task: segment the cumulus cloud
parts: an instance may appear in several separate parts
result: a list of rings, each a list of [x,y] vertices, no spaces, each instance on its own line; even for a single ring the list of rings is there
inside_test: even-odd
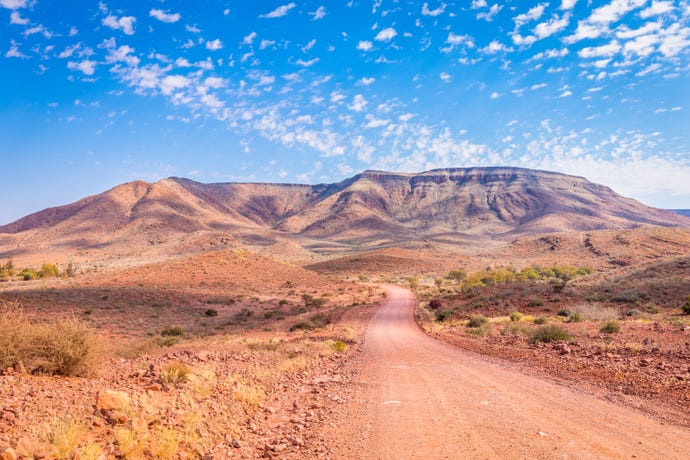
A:
[[[574,8],[574,7],[577,2],[577,0],[562,0],[561,6],[560,8],[564,10],[568,10]]]
[[[618,53],[621,49],[621,44],[616,40],[614,40],[608,44],[596,47],[589,47],[583,48],[578,51],[578,56],[583,58],[606,57],[611,57]]]
[[[68,69],[81,71],[85,75],[90,76],[94,74],[96,68],[97,62],[88,59],[78,62],[69,61],[67,65]]]
[[[672,1],[660,1],[654,0],[650,6],[639,13],[642,18],[647,18],[664,14],[673,11],[675,8]]]
[[[359,41],[356,49],[367,52],[373,49],[373,46],[372,42],[368,41]]]
[[[388,27],[379,31],[374,40],[387,42],[391,40],[398,35],[395,29],[391,27]]]
[[[439,6],[433,10],[429,9],[428,3],[424,3],[422,9],[422,15],[426,16],[430,16],[434,17],[444,13],[445,9],[447,5],[443,3]]]
[[[219,50],[223,48],[222,40],[218,39],[214,39],[206,42],[206,49],[213,51]]]
[[[290,10],[296,7],[296,5],[294,2],[289,4],[281,6],[270,12],[264,15],[260,15],[261,18],[277,18],[285,16],[289,13]]]
[[[526,12],[518,15],[514,18],[514,22],[517,29],[524,24],[538,19],[542,16],[545,10],[548,5],[547,3],[542,3],[533,7]]]
[[[5,8],[14,10],[27,7],[26,6],[27,0],[0,0],[0,7],[4,7]]]
[[[352,102],[348,107],[349,109],[354,111],[356,112],[360,112],[364,111],[368,103],[368,102],[364,97],[362,94],[358,94],[356,95],[355,95]]]
[[[17,11],[12,11],[10,15],[10,22],[11,24],[22,25],[27,25],[29,22],[29,20],[25,18],[21,17],[20,13]]]
[[[154,9],[156,8],[150,10],[149,15],[160,21],[168,23],[173,23],[177,22],[181,19],[181,15],[178,13],[169,13],[160,9]]]
[[[160,81],[160,85],[161,91],[164,95],[170,95],[176,90],[180,89],[185,88],[190,85],[191,81],[190,79],[184,76],[180,75],[170,75],[165,77]]]
[[[136,18],[132,16],[125,16],[118,18],[113,15],[107,15],[102,21],[103,25],[115,30],[121,30],[127,35],[134,35],[134,26],[136,22]]]
[[[563,17],[559,17],[555,15],[547,21],[539,24],[534,28],[533,32],[539,39],[543,39],[563,30],[568,26],[570,20],[570,16],[566,13]]]
[[[477,19],[483,19],[489,22],[493,21],[494,17],[501,11],[503,7],[498,5],[499,4],[495,4],[490,7],[488,11],[479,13],[476,15]]]

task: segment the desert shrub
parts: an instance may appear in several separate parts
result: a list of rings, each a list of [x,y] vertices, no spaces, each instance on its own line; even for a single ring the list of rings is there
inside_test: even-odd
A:
[[[582,322],[583,320],[583,316],[581,313],[577,312],[570,312],[569,316],[568,314],[567,322],[572,323]]]
[[[685,298],[685,302],[683,306],[682,307],[682,311],[684,315],[690,315],[690,295],[687,295]]]
[[[513,322],[506,325],[501,332],[502,335],[509,335],[513,336],[518,335],[529,335],[529,328],[523,324],[517,322]]]
[[[579,313],[583,319],[591,321],[606,321],[616,319],[618,315],[615,309],[601,306],[600,304],[590,303],[584,303],[571,308],[574,313]]]
[[[467,278],[467,274],[465,270],[463,269],[454,269],[456,270],[452,270],[444,277],[447,279],[452,280],[458,283],[462,282],[463,280]]]
[[[486,317],[479,315],[476,316],[472,316],[467,324],[468,329],[469,328],[478,328],[488,323],[488,319]]]
[[[637,317],[641,315],[641,313],[639,310],[635,309],[631,309],[626,312],[626,316],[631,317]]]
[[[22,363],[29,373],[68,376],[82,376],[94,374],[101,356],[98,339],[89,326],[76,319],[64,319],[49,323],[38,323],[23,313],[20,307],[16,305],[0,307],[0,368],[4,369]]]
[[[601,334],[602,333],[616,333],[620,332],[621,327],[619,322],[616,320],[610,320],[605,323],[604,323],[600,329]]]
[[[477,327],[473,327],[469,328],[466,330],[468,334],[476,336],[491,336],[492,332],[490,324],[486,322]]]
[[[347,346],[343,341],[337,340],[336,341],[332,341],[330,344],[331,348],[337,353],[342,353],[346,351],[347,350]]]
[[[59,271],[56,265],[54,264],[43,263],[41,269],[38,274],[41,278],[45,278],[58,277],[59,275]]]
[[[571,312],[567,309],[562,309],[557,312],[557,316],[565,317],[569,317],[571,314]]]
[[[429,308],[433,310],[437,310],[443,307],[443,304],[441,300],[439,299],[432,299],[429,303]]]
[[[439,310],[435,312],[435,321],[438,322],[442,322],[452,317],[453,313],[452,311],[448,310]]]
[[[547,324],[548,320],[547,318],[543,316],[538,316],[540,317],[536,317],[533,321],[534,324],[539,325]]]
[[[652,314],[656,314],[660,313],[661,310],[660,309],[658,306],[654,306],[650,308],[649,312]],[[686,314],[690,314],[690,313],[688,313]]]
[[[264,319],[269,320],[273,318],[275,314],[273,311],[266,311],[263,316]]]
[[[218,310],[210,308],[204,311],[204,315],[208,317],[214,317],[218,316]]]
[[[625,303],[637,303],[647,298],[648,297],[646,293],[632,289],[627,289],[629,290],[624,290],[618,293],[611,298],[612,302]]]
[[[178,337],[183,335],[184,331],[182,327],[176,326],[172,326],[168,325],[161,331],[161,335],[165,337]]]
[[[278,303],[278,305],[282,306],[288,304],[288,300],[284,299],[281,299]]]
[[[307,308],[316,308],[317,310],[324,306],[327,302],[327,299],[323,297],[314,297],[309,294],[302,294],[302,298],[304,302],[304,306]]]
[[[291,326],[289,329],[290,333],[291,332],[299,330],[309,330],[313,329],[313,327],[311,323],[306,321],[299,321]]]
[[[419,286],[419,278],[416,276],[411,276],[407,278],[407,280],[409,284],[410,289],[417,289]]]
[[[568,341],[572,339],[571,334],[565,329],[554,324],[547,324],[536,329],[532,334],[531,341],[535,343],[547,343],[555,341]]]
[[[34,270],[30,268],[25,268],[20,271],[19,275],[24,281],[28,281],[37,279],[40,277],[39,273]]]
[[[509,316],[511,321],[513,322],[517,322],[521,321],[524,317],[524,316],[521,312],[517,311],[513,311],[515,312],[511,312]]]
[[[534,298],[532,299],[530,299],[527,304],[528,307],[537,307],[542,306],[544,305],[544,301],[542,299]]]
[[[159,374],[160,381],[167,384],[175,384],[180,383],[187,380],[188,375],[190,372],[190,368],[183,363],[177,362],[171,362],[163,366]]]
[[[233,320],[237,322],[245,322],[249,320],[254,314],[254,311],[251,310],[247,308],[243,308],[238,312],[233,315]]]

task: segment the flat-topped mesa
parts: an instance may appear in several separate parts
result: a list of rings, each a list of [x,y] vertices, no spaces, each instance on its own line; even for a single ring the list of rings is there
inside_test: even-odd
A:
[[[561,231],[583,231],[611,228],[627,228],[643,225],[679,226],[690,227],[690,217],[649,207],[617,194],[608,187],[590,182],[585,178],[552,172],[510,167],[472,167],[437,169],[419,173],[403,173],[369,170],[337,183],[312,185],[261,183],[226,183],[206,184],[183,178],[168,178],[155,183],[131,182],[72,204],[38,212],[0,228],[0,246],[58,245],[63,244],[99,248],[123,245],[133,250],[143,244],[161,244],[203,235],[228,235],[251,234],[253,239],[269,242],[281,238],[309,238],[342,244],[382,241],[402,243],[436,238],[458,242],[482,239],[512,238],[516,235]]]

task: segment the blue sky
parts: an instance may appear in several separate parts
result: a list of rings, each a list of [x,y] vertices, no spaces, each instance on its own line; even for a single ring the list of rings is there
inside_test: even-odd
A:
[[[0,0],[0,178],[6,190],[0,210],[0,224],[47,207],[64,204],[133,179],[152,181],[177,175],[203,182],[250,181],[317,183],[339,181],[367,168],[411,172],[443,167],[513,165],[581,175],[649,204],[669,208],[690,208],[690,2],[686,0],[563,0],[539,2],[473,0],[461,1],[212,1],[97,1]]]

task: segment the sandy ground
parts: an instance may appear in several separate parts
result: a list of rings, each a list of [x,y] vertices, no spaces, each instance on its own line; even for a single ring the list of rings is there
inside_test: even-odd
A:
[[[389,297],[369,324],[363,354],[354,362],[355,384],[336,417],[337,422],[323,428],[333,458],[400,459],[408,458],[441,459],[470,458],[539,458],[584,459],[605,458],[690,459],[690,430],[660,422],[638,411],[612,403],[583,391],[522,373],[510,364],[466,352],[428,337],[422,333],[413,318],[414,297],[407,289],[386,285]]]

